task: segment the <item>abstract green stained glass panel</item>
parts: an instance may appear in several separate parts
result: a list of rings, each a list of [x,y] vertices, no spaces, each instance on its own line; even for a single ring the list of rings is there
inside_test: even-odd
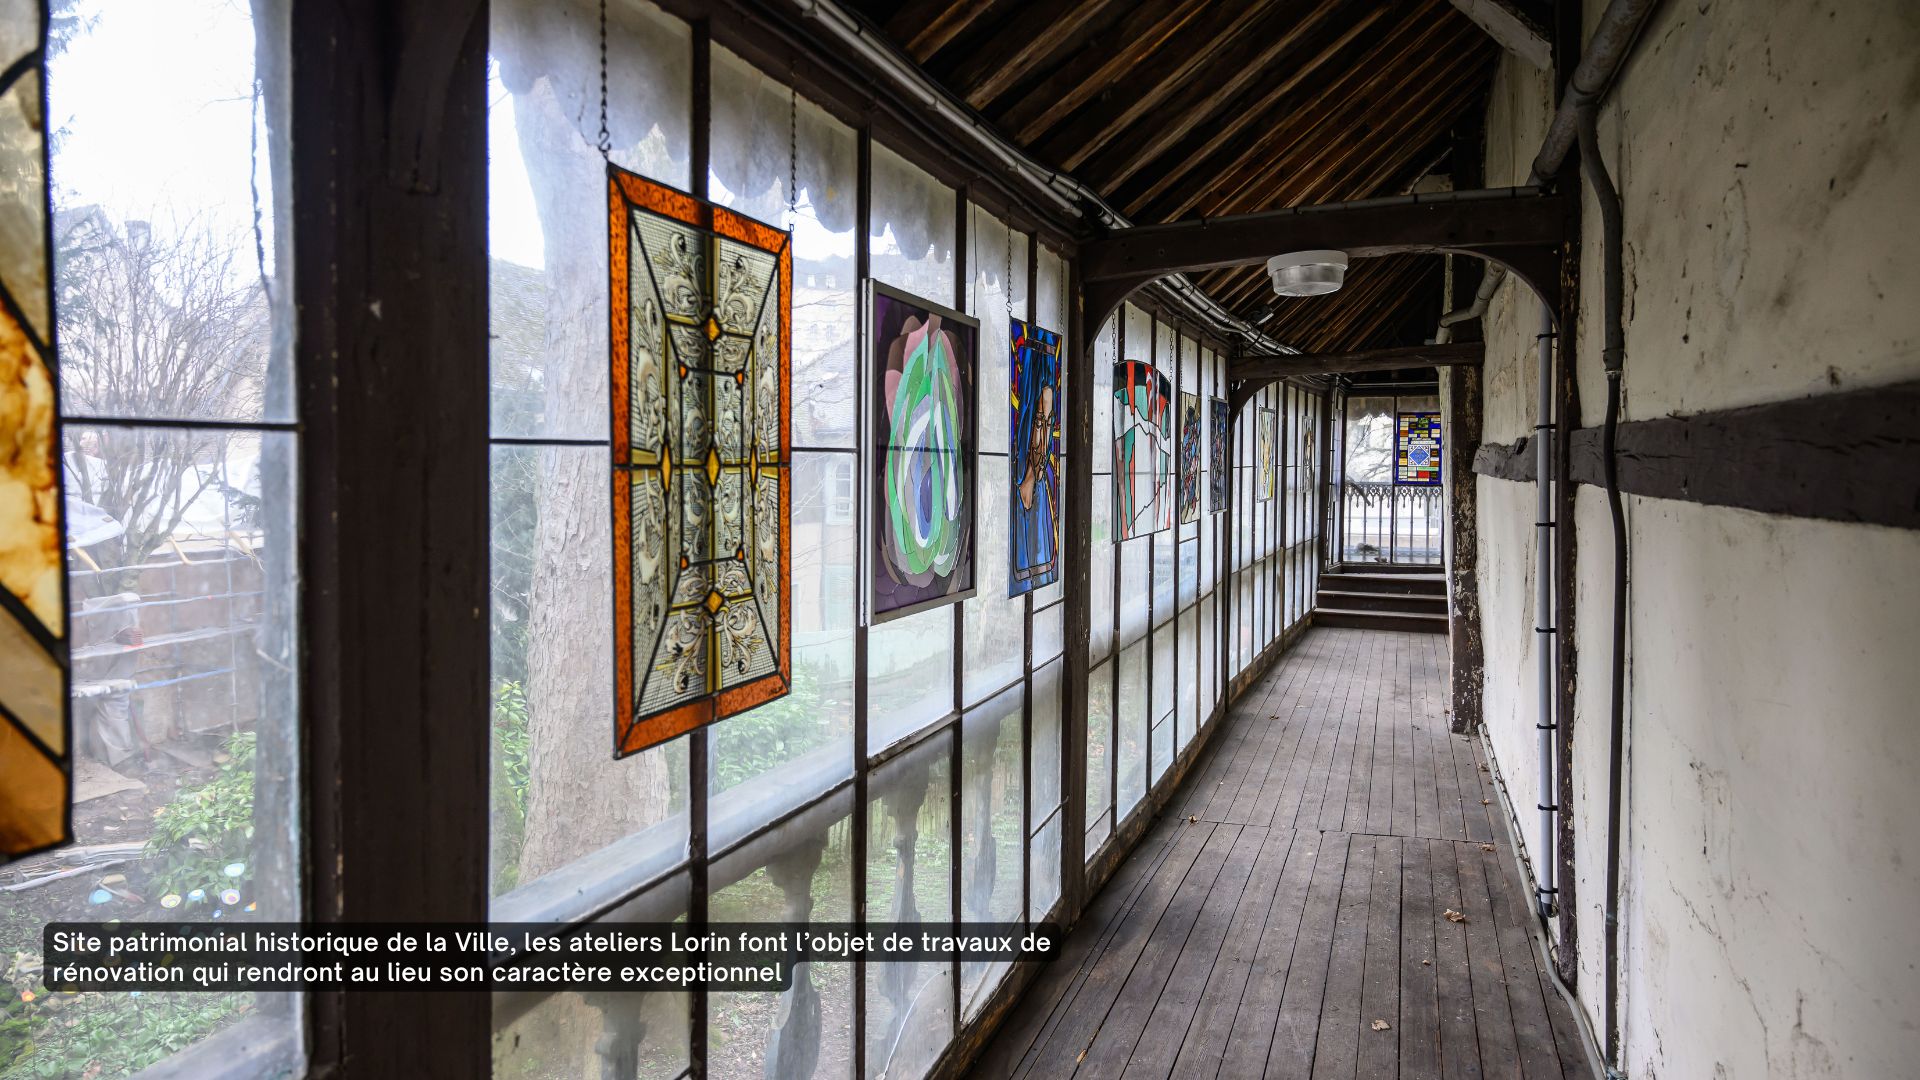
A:
[[[38,0],[0,0],[0,145],[0,861],[69,842],[70,741],[60,478],[55,439],[56,411],[46,230],[48,212],[42,94],[44,10]]]
[[[609,207],[616,688],[615,756],[631,754],[784,695],[790,688],[790,359],[791,255],[789,234],[610,165]]]

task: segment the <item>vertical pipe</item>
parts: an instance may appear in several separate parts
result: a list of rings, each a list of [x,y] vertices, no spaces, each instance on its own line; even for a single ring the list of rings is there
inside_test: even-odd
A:
[[[1536,659],[1538,704],[1537,753],[1539,770],[1538,841],[1532,860],[1535,873],[1537,909],[1544,919],[1554,913],[1557,819],[1555,776],[1556,763],[1554,697],[1553,551],[1551,433],[1553,429],[1553,320],[1551,308],[1543,301],[1540,305],[1540,328],[1536,338],[1537,412],[1535,430]]]

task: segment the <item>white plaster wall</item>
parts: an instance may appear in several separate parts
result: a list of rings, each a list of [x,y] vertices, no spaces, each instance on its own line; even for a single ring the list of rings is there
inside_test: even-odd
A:
[[[1920,534],[1628,497],[1632,576],[1628,685],[1628,827],[1623,915],[1626,1065],[1632,1077],[1907,1077],[1920,1068],[1920,688]],[[1602,145],[1626,204],[1628,419],[1716,409],[1920,378],[1920,70],[1920,3],[1858,2],[1749,7],[1699,2],[1663,4],[1600,121]],[[1573,727],[1580,1004],[1597,1027],[1601,1019],[1611,541],[1604,493],[1583,486],[1575,497],[1578,683]],[[1496,757],[1524,806],[1534,777],[1531,486],[1480,477],[1480,579],[1486,653],[1485,721]],[[1510,282],[1486,320],[1485,439],[1509,443],[1532,430],[1534,301]],[[1549,117],[1547,81],[1524,64],[1503,61],[1488,108],[1488,184],[1522,181]],[[1586,197],[1577,373],[1584,426],[1601,419],[1599,215]]]

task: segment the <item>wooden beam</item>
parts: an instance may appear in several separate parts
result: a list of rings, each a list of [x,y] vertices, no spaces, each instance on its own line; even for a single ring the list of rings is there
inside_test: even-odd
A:
[[[1343,250],[1351,257],[1368,257],[1398,252],[1465,253],[1504,265],[1557,309],[1560,295],[1560,246],[1566,237],[1569,197],[1527,187],[1298,207],[1285,210],[1115,230],[1081,246],[1082,272],[1089,289],[1089,321],[1096,326],[1112,309],[1092,307],[1096,295],[1115,306],[1131,291],[1163,275],[1263,262],[1276,253],[1323,248]]]
[[[1484,354],[1484,342],[1471,342],[1389,348],[1330,354],[1289,354],[1241,357],[1228,365],[1228,380],[1276,379],[1288,376],[1391,370],[1420,367],[1441,367],[1482,364]]]
[[[1792,516],[1920,529],[1920,478],[1911,465],[1920,451],[1920,436],[1911,419],[1920,413],[1920,381],[1889,387],[1857,390],[1733,409],[1620,424],[1617,435],[1618,484],[1624,493]],[[1530,439],[1510,444],[1481,445],[1472,466],[1479,475],[1526,482],[1534,479]],[[1604,484],[1600,427],[1573,431],[1569,459],[1571,481],[1598,487]]]
[[[1543,72],[1552,71],[1552,54],[1544,29],[1523,13],[1513,0],[1451,0],[1452,4],[1476,24],[1497,44]]]

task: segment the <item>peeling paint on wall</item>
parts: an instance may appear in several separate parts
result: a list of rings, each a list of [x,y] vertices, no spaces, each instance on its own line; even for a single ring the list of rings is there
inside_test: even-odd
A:
[[[1920,929],[1911,916],[1920,899],[1920,711],[1920,532],[1629,496],[1628,757],[1622,919],[1625,1067],[1630,1076],[1825,1077],[1908,1076],[1920,1054]],[[1920,263],[1910,251],[1920,214],[1920,4],[1779,5],[1762,20],[1723,4],[1662,6],[1600,117],[1601,144],[1621,183],[1627,234],[1627,419],[1650,419],[1905,382],[1920,375]],[[1603,493],[1582,486],[1572,516],[1582,555],[1574,577],[1583,678],[1575,689],[1573,788],[1581,1008],[1597,1026],[1604,1009],[1602,960],[1611,546]],[[1486,657],[1484,718],[1503,775],[1532,776],[1531,488],[1480,478],[1479,583]],[[1530,433],[1532,298],[1506,288],[1486,319],[1485,441],[1510,443]],[[1530,67],[1503,59],[1489,103],[1487,182],[1516,182],[1544,135],[1550,89]],[[1578,380],[1583,401],[1600,402],[1600,248],[1582,245]]]

